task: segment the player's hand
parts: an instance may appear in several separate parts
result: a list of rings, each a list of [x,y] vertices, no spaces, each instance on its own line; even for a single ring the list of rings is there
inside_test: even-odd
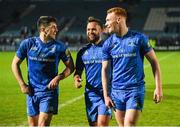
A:
[[[153,99],[155,103],[158,103],[162,101],[163,95],[162,89],[155,89],[154,94],[154,95]]]
[[[50,89],[54,89],[58,87],[60,79],[57,75],[56,77],[52,79],[48,85],[49,90]]]
[[[24,95],[25,94],[31,95],[32,93],[31,88],[28,86],[30,85],[24,84],[21,86],[21,91]]]
[[[105,97],[104,96],[106,106],[109,108],[113,108],[115,111],[115,105],[109,96]]]
[[[74,81],[76,89],[77,88],[81,88],[83,86],[81,84],[82,80],[80,76],[76,75],[75,77],[74,75]]]

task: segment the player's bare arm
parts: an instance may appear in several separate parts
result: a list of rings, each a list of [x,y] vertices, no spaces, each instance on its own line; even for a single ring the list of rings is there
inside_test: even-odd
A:
[[[145,55],[149,62],[150,62],[154,76],[155,80],[156,87],[154,92],[154,96],[153,98],[156,104],[157,103],[158,103],[162,101],[163,94],[162,87],[161,75],[160,66],[156,56],[154,50],[152,50]]]
[[[110,63],[110,61],[103,61],[102,64],[102,79],[103,93],[105,101],[106,106],[110,108],[113,107],[114,107],[114,105],[111,99],[108,94],[108,82],[109,84],[108,78],[109,80],[108,75]]]
[[[66,67],[63,71],[63,72],[58,75],[54,78],[52,79],[48,86],[49,89],[55,89],[58,85],[60,80],[62,80],[69,76],[69,75],[73,73],[74,69],[74,63],[71,56],[70,55],[70,59],[69,60],[64,62],[64,63]]]
[[[18,82],[22,93],[26,94],[30,94],[31,92],[30,88],[25,82],[23,79],[21,71],[20,66],[22,62],[23,61],[16,56],[14,56],[12,63],[12,70],[14,75]]]

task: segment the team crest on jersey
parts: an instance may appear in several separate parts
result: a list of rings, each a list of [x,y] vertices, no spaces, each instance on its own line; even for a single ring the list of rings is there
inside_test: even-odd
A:
[[[56,47],[54,46],[50,51],[50,52],[55,53],[55,51]]]
[[[88,55],[88,51],[86,50],[84,53],[84,55]]]
[[[32,46],[30,50],[32,51],[36,51],[38,48],[35,46],[33,46],[33,48]]]
[[[133,46],[137,46],[133,43],[135,42],[130,41],[129,43],[128,41],[128,46],[135,47]]]

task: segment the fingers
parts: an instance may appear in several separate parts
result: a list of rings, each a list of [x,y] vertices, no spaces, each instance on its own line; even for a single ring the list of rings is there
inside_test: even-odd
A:
[[[111,108],[116,112],[115,104],[114,103],[111,99],[110,97],[106,97],[105,99],[105,103],[108,108]]]
[[[113,101],[111,99],[110,103],[111,102],[112,107],[115,107],[115,105]]]
[[[155,103],[158,103],[162,101],[162,96],[155,94],[153,99]]]
[[[83,86],[80,84],[76,84],[75,87],[77,88],[81,88]]]
[[[81,85],[82,79],[80,78],[76,79],[75,80],[75,87],[77,88],[81,88],[83,86]]]
[[[49,89],[54,89],[59,85],[56,83],[49,83],[48,88]]]
[[[21,86],[21,91],[23,94],[27,94],[31,95],[32,91],[31,93],[31,89],[30,86],[25,84],[22,88]]]
[[[116,111],[116,110],[114,102],[111,100],[112,109],[113,109],[115,113]]]

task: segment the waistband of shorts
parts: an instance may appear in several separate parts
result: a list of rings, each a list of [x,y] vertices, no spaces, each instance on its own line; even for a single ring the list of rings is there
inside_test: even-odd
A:
[[[145,90],[145,86],[143,85],[139,85],[141,86],[133,87],[126,88],[118,89],[112,88],[111,91],[125,91],[138,90]]]

